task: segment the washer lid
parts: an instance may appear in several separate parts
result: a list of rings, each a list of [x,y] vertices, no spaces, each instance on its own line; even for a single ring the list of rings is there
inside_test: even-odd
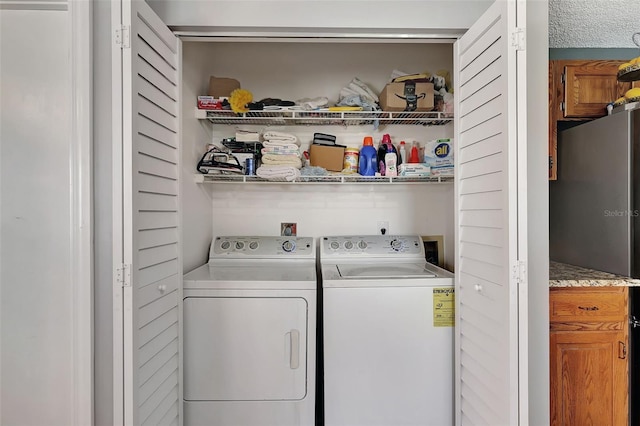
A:
[[[424,264],[405,263],[399,264],[391,264],[387,263],[377,264],[361,264],[340,264],[336,265],[341,278],[346,279],[384,278],[433,278],[437,276],[434,272],[427,269]]]

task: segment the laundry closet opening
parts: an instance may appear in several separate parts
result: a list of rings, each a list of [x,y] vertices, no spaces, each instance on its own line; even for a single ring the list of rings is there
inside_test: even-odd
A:
[[[435,126],[414,122],[409,123],[351,124],[325,122],[300,124],[252,120],[223,123],[196,118],[197,96],[207,94],[210,76],[238,79],[242,89],[250,91],[254,100],[277,99],[292,101],[325,97],[332,103],[336,103],[343,88],[356,77],[378,95],[396,70],[407,73],[426,73],[448,75],[448,83],[453,86],[453,39],[412,38],[408,35],[395,35],[391,38],[327,37],[323,38],[297,37],[282,38],[200,37],[182,35],[182,182],[184,272],[206,263],[209,244],[214,235],[279,235],[282,223],[297,223],[297,235],[317,237],[324,235],[379,234],[378,222],[387,222],[391,234],[442,235],[444,266],[452,271],[454,267],[453,184],[315,184],[311,185],[195,183],[196,165],[209,144],[221,145],[222,139],[234,137],[237,130],[263,132],[267,129],[295,134],[301,143],[301,151],[307,150],[315,132],[336,135],[336,143],[349,147],[361,147],[365,136],[372,136],[376,147],[384,134],[390,134],[394,146],[403,141],[409,146],[443,138],[453,138],[453,120]]]

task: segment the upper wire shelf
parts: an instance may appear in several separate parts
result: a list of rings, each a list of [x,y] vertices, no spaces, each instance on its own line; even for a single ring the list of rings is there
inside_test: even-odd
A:
[[[420,125],[427,126],[447,124],[453,120],[453,114],[436,111],[423,112],[419,111],[408,112],[372,111],[319,111],[291,110],[269,111],[250,111],[246,113],[237,113],[227,110],[203,110],[196,108],[195,115],[197,119],[205,119],[215,124],[235,125],[233,124],[256,125],[368,125],[377,121],[382,124],[389,125],[393,124],[400,125]]]

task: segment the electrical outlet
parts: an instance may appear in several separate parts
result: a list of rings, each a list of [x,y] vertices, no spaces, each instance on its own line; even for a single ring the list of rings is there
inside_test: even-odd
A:
[[[281,228],[280,235],[283,236],[296,236],[297,234],[297,223],[281,223]]]
[[[389,222],[387,221],[378,221],[377,224],[377,232],[381,234],[381,235],[385,235],[389,233]]]

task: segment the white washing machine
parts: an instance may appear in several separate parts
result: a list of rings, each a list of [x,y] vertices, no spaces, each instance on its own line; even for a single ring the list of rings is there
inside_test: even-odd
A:
[[[426,262],[422,239],[418,236],[377,236],[344,236],[322,237],[320,247],[320,256],[322,277],[324,357],[324,420],[326,426],[451,426],[454,422],[454,301],[453,274]]]
[[[183,324],[184,416],[186,426],[236,426],[315,425],[316,328],[316,303],[317,295],[315,239],[302,237],[216,237],[211,246],[209,263],[184,275]]]

